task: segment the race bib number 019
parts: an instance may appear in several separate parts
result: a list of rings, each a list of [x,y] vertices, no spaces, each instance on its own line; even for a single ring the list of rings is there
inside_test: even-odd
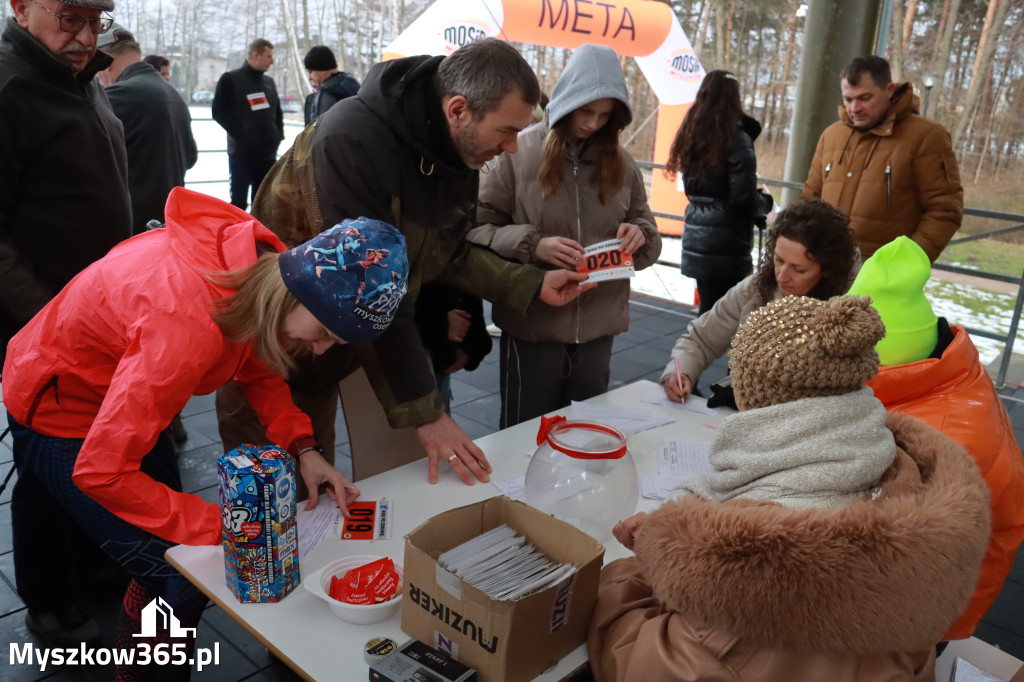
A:
[[[634,277],[635,273],[632,256],[624,253],[621,249],[622,240],[617,239],[611,239],[585,247],[585,255],[583,259],[577,266],[578,272],[590,274],[587,281],[593,282]]]
[[[340,519],[339,539],[346,540],[366,540],[391,539],[390,505],[385,498],[378,501],[357,501],[348,506],[349,517]]]

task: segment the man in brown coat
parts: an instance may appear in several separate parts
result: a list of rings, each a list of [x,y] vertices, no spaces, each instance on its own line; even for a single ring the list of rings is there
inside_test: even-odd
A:
[[[893,83],[888,62],[877,55],[855,58],[841,73],[842,104],[839,108],[839,120],[822,133],[801,195],[802,199],[821,198],[849,215],[855,239],[865,259],[881,246],[902,235],[908,236],[922,247],[933,262],[960,227],[963,213],[963,192],[949,132],[941,125],[919,115],[919,100],[909,83]]]

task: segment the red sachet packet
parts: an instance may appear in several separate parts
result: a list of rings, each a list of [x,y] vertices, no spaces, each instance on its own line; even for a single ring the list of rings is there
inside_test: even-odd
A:
[[[336,600],[354,604],[373,604],[391,599],[397,591],[399,582],[398,575],[391,558],[384,558],[350,570],[343,577],[332,576],[329,595]]]

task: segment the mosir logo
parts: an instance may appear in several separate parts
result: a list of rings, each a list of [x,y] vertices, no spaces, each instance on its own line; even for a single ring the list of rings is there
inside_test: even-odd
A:
[[[692,82],[700,80],[701,65],[698,59],[695,55],[692,49],[683,49],[673,52],[669,64],[669,75],[680,80]]]
[[[443,48],[445,52],[450,53],[471,42],[483,39],[493,34],[491,27],[483,22],[470,19],[462,19],[445,26],[440,32],[445,44]]]

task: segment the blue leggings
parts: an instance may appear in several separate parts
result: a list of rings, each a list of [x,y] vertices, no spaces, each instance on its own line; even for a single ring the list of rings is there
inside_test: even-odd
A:
[[[141,609],[158,596],[171,606],[183,627],[196,627],[207,601],[206,597],[165,560],[164,552],[175,544],[142,530],[112,514],[77,488],[70,478],[84,440],[46,436],[21,425],[8,414],[18,478],[13,491],[11,508],[16,582],[19,594],[31,610],[52,611],[76,599],[74,567],[69,564],[69,550],[84,532],[133,578],[124,600],[117,634],[118,646],[133,647],[144,638],[132,637],[140,632]],[[141,471],[178,492],[182,489],[176,453],[165,431],[142,461]],[[140,671],[137,676],[119,669],[119,679],[153,679],[153,675]],[[158,673],[164,678],[173,670],[166,668]],[[188,645],[190,651],[194,645],[194,638]],[[164,640],[159,635],[153,644]]]

